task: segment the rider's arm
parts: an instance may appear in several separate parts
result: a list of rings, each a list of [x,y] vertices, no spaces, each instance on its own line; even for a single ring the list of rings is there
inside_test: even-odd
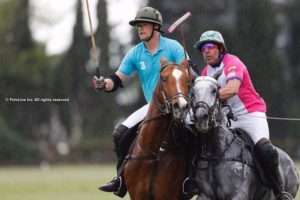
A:
[[[135,48],[134,48],[130,50],[123,59],[117,71],[108,77],[104,79],[103,83],[100,85],[103,87],[96,87],[96,89],[100,88],[107,92],[112,92],[116,90],[120,87],[124,87],[123,86],[122,82],[126,80],[125,79],[135,72],[135,63],[136,65],[135,56]]]
[[[238,79],[231,79],[233,80],[229,80],[225,86],[223,88],[219,89],[219,98],[222,100],[226,100],[231,97],[237,94],[239,90],[241,83],[242,82]]]

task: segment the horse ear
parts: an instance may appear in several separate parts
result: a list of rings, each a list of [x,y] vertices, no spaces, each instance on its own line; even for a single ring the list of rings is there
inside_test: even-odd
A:
[[[163,57],[160,59],[160,63],[161,67],[162,67],[168,64],[168,60],[165,58]]]

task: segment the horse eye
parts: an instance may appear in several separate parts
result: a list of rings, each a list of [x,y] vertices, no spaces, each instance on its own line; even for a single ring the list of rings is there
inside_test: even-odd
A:
[[[216,94],[217,93],[217,89],[213,89],[212,92],[212,94]]]
[[[163,82],[167,81],[167,77],[165,77],[161,76],[160,78]]]
[[[186,84],[189,88],[191,84],[190,85],[190,81],[189,82],[187,79]]]

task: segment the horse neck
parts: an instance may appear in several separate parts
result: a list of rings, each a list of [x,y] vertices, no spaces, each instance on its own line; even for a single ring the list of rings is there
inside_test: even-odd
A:
[[[232,139],[232,135],[228,128],[227,127],[226,123],[227,123],[226,117],[222,110],[220,104],[216,109],[216,125],[214,129],[214,141],[217,152],[220,153],[224,152],[231,141]]]
[[[212,144],[214,145],[215,153],[217,154],[221,154],[225,151],[228,141],[226,140],[228,140],[225,129],[221,126],[217,126],[219,127],[215,127],[213,131],[213,140]]]
[[[229,144],[232,140],[233,136],[229,130],[226,126],[226,120],[224,115],[220,108],[216,108],[218,109],[216,113],[216,121],[213,128],[206,135],[202,144],[206,145],[209,148],[207,149],[211,154],[218,155],[223,154],[226,150]]]
[[[158,100],[154,98],[153,99],[153,100],[150,104],[148,112],[146,116],[146,121],[143,125],[140,132],[137,142],[140,148],[145,153],[157,153],[162,143],[169,131],[170,126],[171,122],[171,115],[169,114],[163,114],[161,111],[158,107]]]
[[[227,120],[225,115],[222,110],[222,105],[221,107],[220,99],[215,100],[218,102],[216,103],[217,105],[215,109],[215,121],[214,126],[226,126],[226,124]]]

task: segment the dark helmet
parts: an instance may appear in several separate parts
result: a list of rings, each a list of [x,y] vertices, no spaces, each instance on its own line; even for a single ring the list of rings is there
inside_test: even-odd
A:
[[[130,21],[129,23],[131,26],[135,26],[137,23],[142,22],[148,22],[152,23],[157,24],[161,27],[163,25],[163,21],[161,13],[158,10],[151,7],[143,7],[145,8],[141,8],[137,13],[135,19]]]

